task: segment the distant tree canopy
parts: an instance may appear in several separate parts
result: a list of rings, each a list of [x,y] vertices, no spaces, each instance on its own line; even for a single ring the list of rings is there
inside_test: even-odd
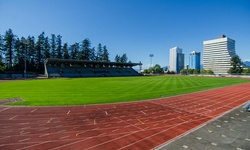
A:
[[[11,29],[8,29],[2,36],[0,33],[0,73],[6,70],[19,71],[23,71],[25,62],[26,60],[27,67],[27,71],[32,72],[40,72],[40,73],[44,71],[44,67],[43,63],[46,58],[54,58],[67,59],[84,60],[110,62],[108,49],[106,45],[102,46],[100,42],[96,48],[91,46],[91,41],[86,37],[81,43],[75,43],[71,45],[62,42],[62,36],[53,34],[49,37],[43,32],[38,36],[36,41],[33,35],[26,38],[23,37],[19,38],[13,33]],[[115,58],[116,62],[127,62],[128,59],[125,53],[124,55]]]
[[[228,70],[228,73],[231,74],[241,74],[243,72],[243,68],[241,67],[243,64],[241,60],[237,54],[236,56],[235,56],[231,58],[231,62],[230,63],[232,67]]]
[[[200,71],[196,69],[187,69],[189,70],[185,69],[183,69],[179,72],[182,74],[200,74]]]
[[[164,72],[163,69],[164,68],[160,68],[162,67],[158,64],[157,64],[153,67],[148,68],[150,69],[146,69],[145,68],[144,73],[150,74],[149,73],[159,74],[160,72],[160,74]]]
[[[209,69],[209,70],[202,69],[201,74],[203,74],[214,75],[214,72],[213,71]]]
[[[118,62],[127,63],[128,59],[126,54],[121,55],[123,56],[117,55],[115,57],[115,62]]]

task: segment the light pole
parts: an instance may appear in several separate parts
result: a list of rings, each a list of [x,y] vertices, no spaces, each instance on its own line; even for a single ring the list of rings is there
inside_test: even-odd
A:
[[[22,41],[25,47],[24,61],[24,78],[28,77],[27,76],[27,63],[26,65],[27,57],[27,46],[28,42],[24,37]]]
[[[154,54],[149,54],[150,59],[151,57],[150,66],[153,67],[152,61],[152,57],[154,57]]]

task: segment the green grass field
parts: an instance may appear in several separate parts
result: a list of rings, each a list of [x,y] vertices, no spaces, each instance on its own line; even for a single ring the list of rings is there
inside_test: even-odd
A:
[[[0,82],[0,99],[15,98],[23,98],[25,101],[10,104],[13,105],[44,106],[67,105],[76,105],[87,104],[108,103],[141,100],[164,97],[205,90],[220,87],[249,82],[250,80],[231,78],[217,78],[201,77],[179,76],[154,76],[152,77],[125,77],[103,78],[75,78],[53,79],[31,80],[20,80],[8,82]]]

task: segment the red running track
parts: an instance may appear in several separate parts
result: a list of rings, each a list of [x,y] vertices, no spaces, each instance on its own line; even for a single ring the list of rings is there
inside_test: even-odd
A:
[[[229,111],[250,100],[250,83],[216,89],[167,98],[137,102],[80,106],[54,107],[22,107],[0,106],[0,150],[6,150],[16,149],[19,150],[27,149],[46,150],[50,149],[54,150],[59,149],[83,149],[87,150],[92,149],[154,149],[161,145],[170,141],[206,123],[219,117]]]

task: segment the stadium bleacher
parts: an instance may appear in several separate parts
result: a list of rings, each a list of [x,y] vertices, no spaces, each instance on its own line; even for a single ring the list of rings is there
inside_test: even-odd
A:
[[[55,77],[68,77],[72,78],[77,77],[108,77],[129,76],[140,76],[141,74],[134,70],[132,67],[139,65],[141,66],[143,64],[139,63],[126,63],[106,62],[102,62],[88,61],[78,60],[60,59],[56,59],[50,58],[45,60],[44,64],[45,68],[45,74],[48,78]]]

